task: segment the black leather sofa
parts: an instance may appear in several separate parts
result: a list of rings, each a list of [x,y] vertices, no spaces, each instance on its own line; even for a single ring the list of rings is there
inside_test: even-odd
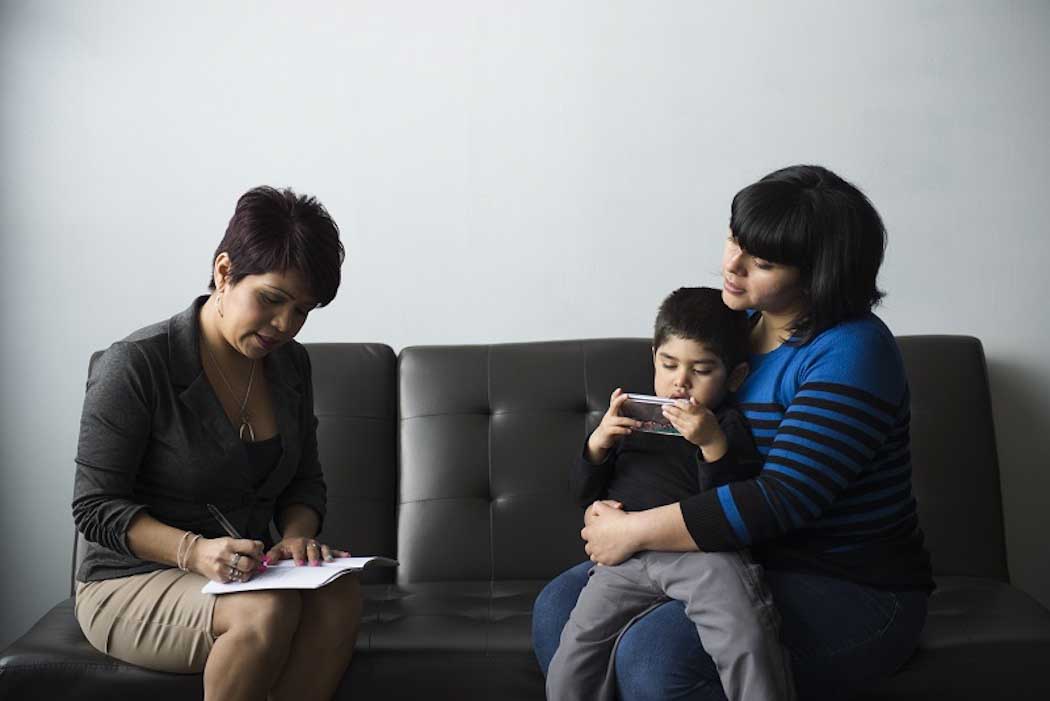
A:
[[[651,363],[646,339],[615,339],[479,346],[413,347],[396,357],[389,347],[376,344],[311,344],[322,459],[330,492],[325,539],[348,545],[355,553],[396,556],[401,568],[366,573],[367,609],[354,660],[339,692],[341,699],[543,699],[543,681],[530,649],[530,612],[535,596],[552,576],[585,558],[578,535],[582,516],[567,494],[567,468],[585,435],[598,422],[613,387],[651,388]],[[912,388],[914,485],[938,583],[919,651],[896,676],[865,694],[864,699],[1050,699],[1050,611],[1008,583],[999,479],[984,356],[976,338],[914,336],[900,339]],[[81,635],[69,599],[58,604],[0,656],[0,699],[201,698],[201,677],[158,673],[123,664],[94,651]]]

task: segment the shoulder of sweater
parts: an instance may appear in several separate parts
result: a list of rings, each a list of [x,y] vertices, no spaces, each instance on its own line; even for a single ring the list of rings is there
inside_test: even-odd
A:
[[[876,315],[869,313],[861,317],[842,322],[820,334],[809,343],[799,348],[798,380],[801,385],[811,381],[829,381],[857,387],[893,403],[899,398],[906,382],[900,350],[892,333]]]
[[[845,346],[890,345],[896,346],[896,342],[892,333],[881,319],[873,313],[870,312],[860,317],[843,321],[822,332],[800,349],[805,349],[809,348],[815,351]]]

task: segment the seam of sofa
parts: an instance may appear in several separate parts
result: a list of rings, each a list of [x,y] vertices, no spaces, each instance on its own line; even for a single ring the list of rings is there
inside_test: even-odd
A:
[[[578,408],[546,407],[535,407],[494,411],[467,411],[435,412],[402,417],[401,421],[408,421],[425,418],[444,417],[481,416],[504,416],[540,413],[548,414],[557,413],[572,415],[576,415],[580,413]]]
[[[590,410],[589,399],[588,366],[588,353],[586,348],[583,343],[579,343],[579,348],[582,356],[583,372],[583,384],[584,404],[588,414]],[[584,433],[586,433],[586,421],[585,419],[584,428]]]
[[[88,668],[92,669],[118,671],[131,666],[130,665],[116,664],[100,662],[75,662],[65,661],[57,662],[46,662],[28,663],[12,665],[5,665],[0,668],[0,677],[7,673],[45,669],[62,669],[79,670]],[[135,669],[140,672],[140,667]]]
[[[491,583],[495,576],[495,542],[493,521],[494,517],[493,506],[494,502],[492,489],[493,481],[492,469],[493,455],[492,404],[492,346],[488,345],[486,351],[486,404],[489,411],[489,417],[487,423],[487,468],[489,550],[490,562],[490,595],[489,599],[491,603]],[[488,648],[488,639],[486,633],[486,651]]]
[[[398,502],[398,506],[403,506],[409,504],[413,504],[430,502],[459,500],[463,501],[467,500],[489,502],[493,501],[482,496],[449,496],[447,497],[431,497],[419,499],[405,500]]]
[[[341,412],[315,412],[315,416],[319,418],[325,417],[334,418],[356,419],[372,421],[379,421],[386,422],[393,421],[390,417],[384,416],[372,416]]]

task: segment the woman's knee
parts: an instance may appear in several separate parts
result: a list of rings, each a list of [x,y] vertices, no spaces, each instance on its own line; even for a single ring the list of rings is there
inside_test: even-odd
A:
[[[290,642],[300,622],[302,602],[299,592],[292,590],[268,590],[220,596],[215,613],[217,635],[232,634],[247,641],[256,640],[263,644]]]
[[[259,627],[269,632],[293,632],[298,626],[301,615],[302,599],[299,592],[291,590],[271,590],[258,593],[264,594],[258,603],[255,612]]]
[[[688,618],[681,602],[670,600],[634,623],[621,636],[615,654],[615,673],[620,695],[626,701],[645,701],[651,699],[725,700],[714,663],[702,648],[694,625]]]
[[[313,634],[319,635],[330,644],[353,643],[356,638],[356,632],[360,622],[363,605],[363,598],[359,578],[351,574],[342,576],[332,583],[320,589],[304,592],[302,616],[304,625],[308,619]]]
[[[582,563],[557,576],[544,587],[535,600],[533,609],[534,623],[536,620],[560,622],[559,630],[567,619],[588,580],[588,574],[591,568],[591,563]]]
[[[615,653],[615,671],[617,683],[621,698],[636,701],[655,700],[669,698],[666,691],[670,685],[671,670],[670,665],[671,661],[665,654],[657,654],[651,640],[635,628],[624,633],[620,640]]]

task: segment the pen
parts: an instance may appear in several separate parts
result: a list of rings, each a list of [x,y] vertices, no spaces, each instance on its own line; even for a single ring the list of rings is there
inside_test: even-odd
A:
[[[217,507],[209,503],[205,505],[209,511],[224,530],[230,538],[241,539],[243,538]]]
[[[243,539],[239,533],[222,513],[215,505],[208,503],[206,507],[230,538]],[[268,562],[265,556],[260,564],[260,569],[265,569]]]

